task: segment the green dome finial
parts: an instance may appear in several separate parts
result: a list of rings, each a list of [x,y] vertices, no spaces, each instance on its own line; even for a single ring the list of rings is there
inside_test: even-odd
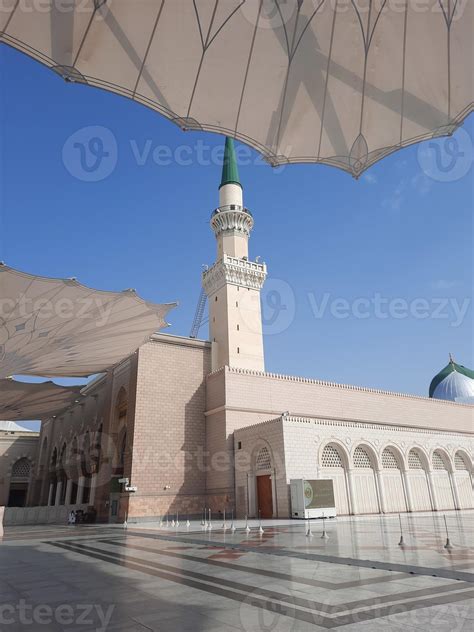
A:
[[[219,188],[227,184],[236,184],[242,187],[239,176],[235,151],[234,142],[232,138],[226,136],[221,182]]]

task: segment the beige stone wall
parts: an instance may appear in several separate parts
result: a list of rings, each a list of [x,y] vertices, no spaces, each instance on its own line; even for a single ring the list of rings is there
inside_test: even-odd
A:
[[[225,367],[207,377],[207,448],[211,455],[227,452],[227,459],[230,465],[225,471],[211,466],[207,476],[208,489],[222,498],[231,497],[241,482],[234,478],[234,434],[237,430],[255,425],[289,411],[293,417],[306,418],[314,417],[332,422],[360,422],[363,427],[375,423],[390,432],[395,428],[428,431],[434,436],[437,432],[447,432],[465,435],[474,432],[474,407],[418,397],[338,385],[299,378],[261,373]],[[290,446],[286,449],[294,456],[292,463],[304,463],[305,441],[299,441],[297,446]]]
[[[199,514],[205,501],[206,475],[206,434],[205,419],[206,395],[205,376],[210,372],[211,358],[211,347],[207,342],[162,334],[158,334],[138,351],[137,387],[134,432],[133,460],[130,483],[139,489],[130,497],[129,520],[149,518],[177,512],[184,514]]]
[[[300,417],[315,416],[371,422],[458,432],[474,432],[474,407],[431,399],[326,383],[299,378],[252,372],[226,368],[226,406],[231,409],[239,410],[244,414],[265,414],[269,417],[279,415],[285,411],[290,411],[291,415]]]
[[[235,456],[239,454],[238,446],[240,442],[242,452],[250,456],[236,471],[235,480],[236,490],[246,485],[247,497],[256,494],[255,487],[255,454],[261,446],[266,445],[270,451],[276,479],[274,514],[284,518],[290,516],[289,485],[291,479],[330,479],[334,481],[338,513],[389,513],[474,508],[472,489],[474,434],[431,430],[360,422],[286,416],[237,430],[234,434]],[[327,445],[334,447],[340,455],[344,467],[336,468],[328,467],[322,456]],[[361,468],[355,456],[360,447],[369,456],[371,468]],[[383,456],[388,449],[395,457],[399,468],[387,467]],[[414,468],[409,456],[413,450],[419,455],[422,467]],[[434,457],[435,452],[442,457],[446,469],[440,469]],[[242,503],[237,502],[238,511],[242,516]],[[243,495],[237,491],[237,499]]]
[[[13,465],[20,459],[25,457],[30,461],[31,469],[31,473],[29,485],[29,495],[31,494],[32,484],[34,477],[34,471],[36,463],[39,434],[35,432],[8,432],[0,431],[0,506],[6,506],[8,502],[10,488],[11,472]]]

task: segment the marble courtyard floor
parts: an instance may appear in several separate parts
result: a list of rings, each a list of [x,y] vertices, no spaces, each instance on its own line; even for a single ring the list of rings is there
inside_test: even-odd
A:
[[[199,522],[166,528],[156,524],[117,526],[108,525],[9,527],[0,541],[0,631],[77,630],[196,632],[316,632],[320,630],[362,631],[421,630],[459,632],[474,629],[474,511],[402,515],[404,545],[399,547],[400,531],[398,516],[363,516],[326,521],[327,539],[322,538],[322,521],[311,521],[312,536],[307,534],[307,523],[285,520],[263,521],[264,534],[258,533],[258,524],[252,520],[250,533],[245,532],[243,521],[236,521],[237,531],[222,530],[222,518],[213,520],[213,530],[204,530]],[[453,549],[446,549],[445,514]]]

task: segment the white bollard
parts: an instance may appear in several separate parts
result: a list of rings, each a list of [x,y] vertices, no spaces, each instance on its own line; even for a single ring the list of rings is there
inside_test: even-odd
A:
[[[311,538],[313,537],[313,534],[311,528],[311,524],[310,520],[308,520],[306,533],[306,537]]]
[[[454,547],[453,546],[450,541],[447,523],[446,516],[445,514],[444,516],[444,520],[446,532],[446,542],[444,546],[445,549],[450,550]]]
[[[321,539],[329,539],[329,537],[327,533],[326,534],[325,523],[325,516],[324,513],[322,518],[323,520],[323,533],[322,531]]]
[[[208,526],[208,530],[212,530],[213,529],[212,522],[212,516],[210,507],[209,510],[209,517]]]
[[[261,516],[261,512],[259,509],[259,529],[258,531],[261,536],[264,532],[263,527],[262,529]]]
[[[404,541],[402,523],[401,518],[401,514],[399,514],[400,533],[400,539],[398,545],[400,546],[404,546],[405,542]]]
[[[247,514],[245,518],[246,520],[245,526],[245,530],[248,534],[251,530],[250,527],[248,523],[248,518]]]

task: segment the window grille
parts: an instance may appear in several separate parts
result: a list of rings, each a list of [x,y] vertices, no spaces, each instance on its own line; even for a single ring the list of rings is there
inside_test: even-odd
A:
[[[383,468],[392,469],[400,469],[397,460],[393,451],[386,447],[382,454],[382,464]]]
[[[424,469],[422,463],[421,459],[419,455],[416,451],[412,450],[409,452],[408,459],[408,464],[410,469]]]
[[[354,455],[354,466],[357,468],[372,468],[372,464],[369,456],[367,452],[360,446],[355,449]]]
[[[257,455],[256,464],[256,470],[267,470],[271,469],[271,457],[269,452],[266,447],[262,447]]]
[[[455,468],[457,470],[468,470],[468,467],[464,459],[461,455],[460,453],[456,453],[454,458]]]
[[[322,455],[322,466],[325,467],[342,468],[343,466],[342,460],[337,448],[331,445],[327,445],[324,449]]]
[[[14,464],[12,470],[12,475],[11,473],[12,478],[28,478],[30,474],[30,461],[26,458],[21,458]]]
[[[435,451],[433,454],[432,462],[433,464],[433,468],[436,470],[445,470],[447,469],[444,461],[443,458],[439,452]]]

